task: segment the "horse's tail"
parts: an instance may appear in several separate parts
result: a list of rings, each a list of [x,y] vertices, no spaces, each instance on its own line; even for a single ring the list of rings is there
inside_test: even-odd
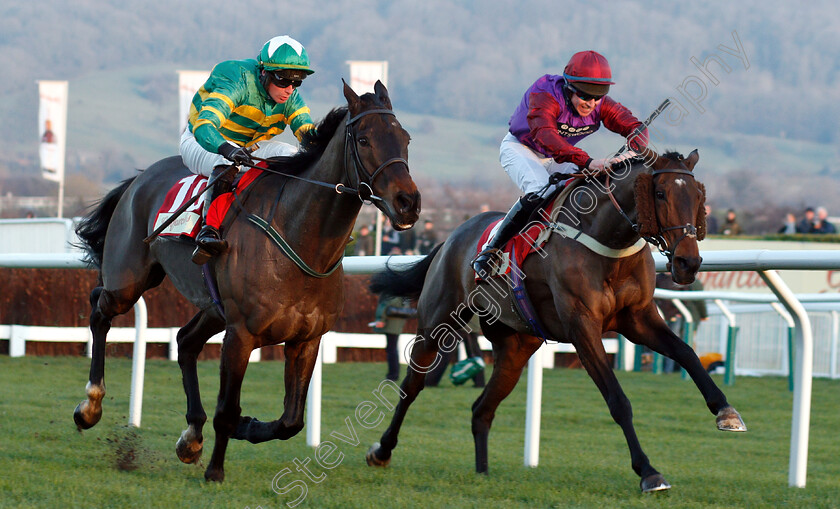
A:
[[[405,297],[417,299],[421,293],[426,275],[433,260],[443,244],[439,244],[431,250],[427,256],[405,268],[396,269],[386,266],[385,270],[374,274],[371,278],[371,283],[369,287],[371,293]]]
[[[75,230],[81,242],[74,245],[84,250],[85,254],[84,261],[90,266],[97,269],[101,269],[105,238],[109,224],[118,203],[128,187],[134,180],[136,176],[123,181],[96,204],[94,210],[80,221]]]

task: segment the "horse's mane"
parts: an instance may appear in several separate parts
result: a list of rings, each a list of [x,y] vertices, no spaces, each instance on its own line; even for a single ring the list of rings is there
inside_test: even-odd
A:
[[[270,158],[270,167],[293,173],[299,173],[319,159],[348,112],[348,107],[336,107],[328,113],[316,126],[303,134],[299,151],[293,155]]]
[[[677,162],[684,160],[684,156],[680,153],[674,150],[669,150],[659,156],[660,157],[668,159]]]
[[[634,196],[636,204],[637,220],[639,227],[639,234],[644,237],[655,236],[658,232],[658,225],[655,213],[654,203],[652,174],[644,172],[638,175],[634,184]],[[701,193],[701,204],[694,222],[697,230],[697,240],[704,240],[706,233],[706,220],[704,207],[706,196],[705,186],[701,182],[696,181]],[[681,162],[685,159],[682,154],[674,150],[669,150],[658,156],[676,162]]]

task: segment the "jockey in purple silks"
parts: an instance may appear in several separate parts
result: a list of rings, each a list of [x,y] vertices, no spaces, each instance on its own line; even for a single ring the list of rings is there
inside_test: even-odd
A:
[[[554,173],[568,174],[577,172],[579,168],[602,170],[610,165],[637,155],[634,151],[641,151],[647,145],[647,130],[627,141],[630,149],[617,158],[593,159],[583,150],[575,146],[579,141],[598,130],[602,123],[607,129],[627,137],[643,124],[626,108],[606,95],[612,83],[611,69],[605,57],[594,51],[583,51],[573,55],[566,66],[563,75],[545,75],[536,80],[527,90],[509,121],[509,131],[502,141],[500,149],[500,162],[509,176],[523,193],[499,225],[495,234],[484,250],[473,260],[472,265],[478,276],[483,278],[489,273],[500,249],[528,224],[530,216],[541,203],[549,184],[549,176]]]

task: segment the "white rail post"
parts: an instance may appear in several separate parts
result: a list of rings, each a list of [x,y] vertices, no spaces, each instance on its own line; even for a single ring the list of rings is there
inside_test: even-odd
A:
[[[129,425],[139,427],[141,422],[146,350],[146,341],[145,337],[147,325],[147,308],[144,300],[141,296],[134,307],[135,315],[135,330],[136,328],[133,356],[130,394]]]
[[[543,343],[529,359],[528,366],[526,407],[524,466],[538,467],[539,455],[541,412],[541,406],[543,370],[542,355],[547,346]]]
[[[812,383],[813,359],[813,338],[811,326],[805,309],[775,270],[760,270],[759,274],[793,317],[796,324],[796,342],[793,409],[788,486],[805,487],[806,481]]]
[[[26,340],[28,330],[28,326],[14,325],[10,325],[9,354],[10,357],[21,357],[25,356]]]
[[[838,378],[838,343],[840,343],[840,313],[837,311],[831,311],[832,321],[832,337],[830,349],[830,378]]]
[[[735,314],[725,305],[721,299],[713,299],[715,303],[728,320],[726,351],[724,383],[731,386],[734,382],[735,372],[735,335],[737,331],[736,318]]]
[[[321,421],[322,385],[323,349],[323,338],[321,338],[317,357],[310,382],[307,398],[307,410],[306,429],[307,445],[317,447],[320,443]]]
[[[682,300],[678,299],[672,299],[672,302],[684,317],[683,326],[683,337],[681,338],[689,347],[694,348],[691,341],[694,331],[694,317]],[[682,380],[690,380],[690,377],[685,369],[681,368],[680,371]]]
[[[789,391],[793,392],[794,384],[794,348],[796,324],[788,311],[778,302],[772,302],[770,305],[782,318],[788,325],[787,358]]]

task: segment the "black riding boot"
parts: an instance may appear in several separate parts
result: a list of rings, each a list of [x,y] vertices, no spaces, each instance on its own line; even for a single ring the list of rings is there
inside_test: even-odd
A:
[[[518,199],[506,215],[499,226],[496,233],[487,246],[472,262],[472,266],[479,278],[483,279],[489,276],[492,268],[500,263],[499,256],[502,248],[527,225],[531,215],[542,202],[542,198],[537,193],[530,193]]]
[[[219,230],[211,225],[206,224],[206,220],[210,206],[215,199],[225,193],[230,192],[237,170],[235,166],[230,166],[224,165],[215,167],[212,173],[211,178],[221,175],[213,184],[213,189],[209,190],[204,205],[204,213],[205,223],[202,227],[197,236],[196,241],[197,246],[192,255],[192,261],[198,265],[202,265],[208,262],[211,257],[224,253],[228,247],[227,240],[221,239]]]

